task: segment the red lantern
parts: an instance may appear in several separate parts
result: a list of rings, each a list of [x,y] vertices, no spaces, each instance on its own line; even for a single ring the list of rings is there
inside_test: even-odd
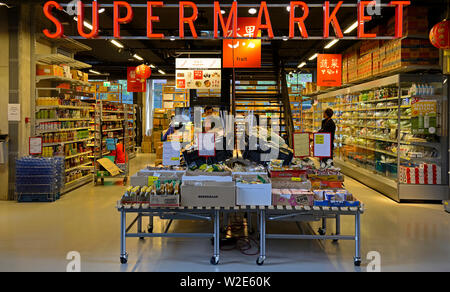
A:
[[[142,83],[143,82],[151,76],[151,68],[148,66],[144,64],[138,66],[135,71],[136,71],[136,76],[141,79]]]
[[[443,49],[446,50],[450,49],[450,22],[449,20],[445,20],[435,25],[432,29],[429,37],[432,44],[434,46],[439,49]]]

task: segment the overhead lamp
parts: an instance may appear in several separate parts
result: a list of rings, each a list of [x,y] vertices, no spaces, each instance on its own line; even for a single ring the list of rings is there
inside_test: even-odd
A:
[[[101,75],[101,73],[97,71],[91,70],[89,70],[89,72],[97,75]]]
[[[283,41],[288,41],[290,39],[287,37],[283,37]]]
[[[161,69],[157,71],[161,74],[164,75],[167,74],[162,70]]]
[[[84,21],[83,24],[85,27],[91,30],[93,29],[93,26],[89,23],[86,21]],[[78,21],[78,17],[74,17],[74,19],[77,23]]]
[[[141,61],[145,60],[140,56],[138,54],[134,54],[133,57],[138,60]]]
[[[249,14],[253,15],[257,13],[257,10],[254,8],[250,8],[248,11]]]
[[[156,68],[155,65],[151,64],[150,65],[149,64],[150,68],[155,69]]]
[[[104,8],[100,8],[102,9],[99,9],[98,13],[100,14],[104,12],[105,12],[106,9]]]
[[[113,39],[112,41],[111,39],[111,43],[117,47],[120,48],[124,48],[124,46],[119,42]]]
[[[225,14],[227,12],[225,10],[221,10],[221,14]]]
[[[309,58],[309,61],[313,61],[314,60],[318,57],[318,53],[317,53],[313,55]]]
[[[302,62],[298,67],[299,68],[304,68],[302,67],[306,66],[306,62]]]
[[[340,39],[335,39],[333,40],[327,44],[327,45],[323,48],[328,49],[335,45],[339,40]]]
[[[358,25],[358,21],[357,21],[354,23],[343,32],[346,34],[351,33],[352,31],[356,29]]]
[[[173,37],[170,37],[170,41],[175,41],[175,37],[171,36]]]
[[[291,7],[289,6],[287,6],[286,9],[289,13],[291,9]]]

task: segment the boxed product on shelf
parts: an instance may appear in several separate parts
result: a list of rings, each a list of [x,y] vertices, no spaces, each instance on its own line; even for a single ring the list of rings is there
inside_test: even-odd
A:
[[[78,70],[71,70],[72,78],[72,79],[77,80],[78,80],[82,81],[83,79],[83,72],[82,72]]]
[[[236,204],[239,206],[270,206],[272,203],[272,187],[271,182],[267,175],[244,175],[238,174],[233,176],[236,181]]]
[[[57,65],[45,65],[37,64],[36,67],[36,75],[39,76],[55,76],[64,77],[64,71],[62,67]]]
[[[154,182],[152,186],[148,187],[151,189],[150,198],[150,206],[157,207],[179,207],[180,205],[181,181],[177,180],[173,180],[164,178],[160,178],[160,179]]]
[[[403,14],[403,35],[407,36],[428,37],[429,26],[428,15],[428,7],[414,7],[405,7]],[[387,22],[387,30],[386,35],[394,35],[395,31],[395,15]]]
[[[360,206],[360,202],[351,194],[347,190],[343,189],[336,190],[313,190],[314,196],[314,206],[340,207],[356,207]]]
[[[145,142],[145,141],[141,143],[141,149],[142,153],[152,153],[152,142]]]
[[[305,180],[306,180],[307,176],[307,170],[301,169],[286,169],[288,168],[281,170],[271,170],[270,173],[271,178],[285,177],[290,178],[301,178]]]
[[[273,177],[271,178],[272,182],[272,188],[277,189],[305,189],[310,190],[312,186],[310,181],[306,179],[300,179],[296,177]]]
[[[313,193],[306,189],[272,189],[272,204],[275,206],[313,206]]]

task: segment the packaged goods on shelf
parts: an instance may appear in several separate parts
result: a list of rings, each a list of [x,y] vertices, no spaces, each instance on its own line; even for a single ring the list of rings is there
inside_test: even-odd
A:
[[[351,194],[347,190],[343,189],[339,189],[337,190],[314,190],[314,206],[318,206],[341,207],[355,207],[360,206],[360,202]]]
[[[441,169],[438,165],[434,164],[420,164],[419,166],[415,167],[400,166],[400,173],[399,178],[400,182],[406,184],[429,185],[438,185],[442,183],[442,178]]]
[[[236,189],[234,181],[228,182],[203,180],[199,177],[198,180],[183,180],[181,188],[181,206],[190,207],[190,206],[213,207],[232,207],[236,206]]]
[[[314,199],[313,194],[309,189],[275,189],[275,187],[272,191],[272,204],[276,206],[313,206]]]
[[[150,153],[154,152],[152,150],[152,142],[142,142],[141,145],[141,149],[142,153]]]
[[[310,181],[306,179],[302,179],[297,177],[273,177],[271,178],[272,182],[272,187],[276,189],[306,189],[310,190],[312,186]]]
[[[64,77],[64,71],[62,67],[57,65],[43,65],[37,64],[36,67],[36,75],[39,76],[53,76]]]
[[[236,204],[239,206],[268,206],[272,205],[272,187],[271,182],[267,175],[233,175],[236,182]]]

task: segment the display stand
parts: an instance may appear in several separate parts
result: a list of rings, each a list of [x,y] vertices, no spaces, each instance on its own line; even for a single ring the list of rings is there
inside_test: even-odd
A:
[[[139,203],[127,207],[118,201],[117,208],[121,215],[121,245],[120,260],[123,265],[128,262],[128,254],[126,250],[126,238],[152,238],[156,237],[163,238],[208,238],[213,237],[214,241],[214,245],[213,256],[210,261],[212,265],[217,265],[220,260],[220,248],[219,244],[220,234],[220,212],[224,217],[230,213],[238,212],[257,213],[259,220],[260,254],[256,261],[257,265],[263,265],[267,257],[266,252],[266,239],[307,239],[332,240],[336,242],[339,240],[355,240],[355,253],[354,262],[355,266],[360,266],[361,262],[361,256],[360,215],[364,213],[364,205],[357,207],[320,207],[298,206],[294,207],[288,206],[245,206],[228,208],[194,207],[148,207],[148,205]],[[322,219],[323,223],[318,235],[313,235],[271,234],[266,234],[266,225],[267,221],[286,221],[305,222],[318,221]],[[214,233],[167,233],[172,220],[198,220],[213,221],[214,227]],[[340,216],[355,216],[355,235],[341,235],[340,229]],[[165,219],[171,220],[164,233],[153,233],[152,218],[156,216]],[[325,223],[327,218],[331,218],[336,220],[336,235],[326,235],[326,227]],[[147,233],[142,232],[142,218],[148,216],[152,219]],[[127,213],[138,214],[129,226],[126,225],[126,217]],[[128,233],[135,224],[137,224],[137,233]]]

